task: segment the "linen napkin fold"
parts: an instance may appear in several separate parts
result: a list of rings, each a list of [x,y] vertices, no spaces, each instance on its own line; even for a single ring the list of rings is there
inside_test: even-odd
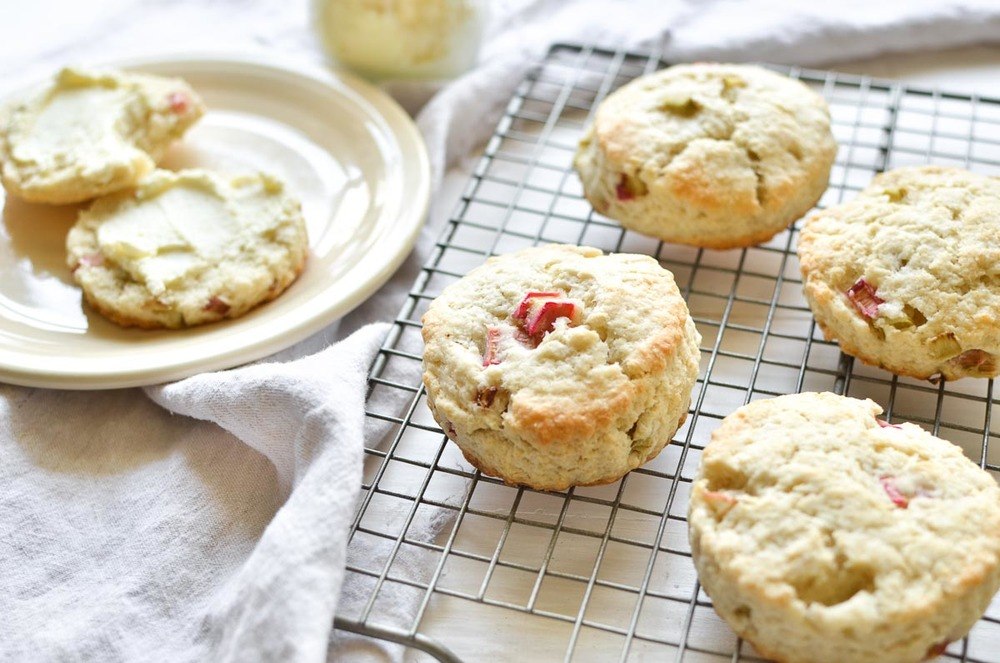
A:
[[[360,484],[366,374],[388,326],[374,323],[318,354],[286,363],[263,363],[194,377],[145,391],[157,407],[131,390],[65,395],[58,410],[50,409],[47,391],[0,387],[0,568],[4,569],[0,603],[0,659],[11,660],[317,661],[325,659],[344,569],[347,535]],[[91,407],[90,426],[79,424]],[[170,417],[166,411],[194,418]]]

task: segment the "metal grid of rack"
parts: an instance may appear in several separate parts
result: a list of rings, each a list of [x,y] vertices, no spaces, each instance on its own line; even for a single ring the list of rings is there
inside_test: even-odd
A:
[[[657,55],[557,44],[517,89],[457,208],[411,292],[371,372],[367,418],[378,444],[366,450],[365,476],[349,546],[348,583],[353,588],[341,606],[336,627],[405,644],[442,660],[474,659],[530,646],[532,660],[623,660],[748,661],[761,659],[719,620],[697,582],[687,542],[685,515],[691,478],[711,432],[725,415],[750,400],[801,391],[825,390],[877,400],[890,420],[910,420],[957,444],[979,465],[1000,479],[1000,427],[992,421],[993,380],[969,380],[935,385],[903,378],[855,362],[821,337],[802,298],[796,253],[798,224],[762,245],[742,250],[712,251],[664,244],[624,229],[591,209],[570,166],[576,143],[598,102],[625,82],[666,65]],[[491,255],[548,242],[566,242],[652,255],[674,273],[703,338],[701,369],[687,421],[659,457],[612,485],[550,493],[506,486],[469,466],[430,417],[420,381],[420,316],[439,291]],[[817,89],[829,101],[840,150],[821,207],[849,198],[880,171],[902,165],[936,163],[1000,175],[1000,99],[950,94],[832,72],[772,67]],[[967,638],[948,647],[945,658],[976,663],[1000,663],[1000,598]]]

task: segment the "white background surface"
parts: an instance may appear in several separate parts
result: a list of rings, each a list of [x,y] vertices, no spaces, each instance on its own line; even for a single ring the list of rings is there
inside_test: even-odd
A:
[[[215,423],[169,415],[139,390],[70,395],[0,386],[0,576],[17,581],[17,596],[0,589],[0,633],[16,635],[0,645],[0,658],[139,660],[153,652],[179,660],[214,658],[312,661],[325,657],[332,601],[321,599],[336,590],[342,518],[324,519],[323,509],[351,509],[343,497],[330,496],[330,480],[356,484],[356,475],[337,472],[336,444],[354,445],[348,457],[356,461],[360,451],[359,407],[351,398],[304,426],[301,415],[337,389],[356,395],[371,342],[349,346],[354,361],[330,352],[311,363],[262,375],[215,376],[148,393],[157,404]],[[599,38],[606,43],[639,42],[669,26],[677,32],[667,57],[736,57],[744,46],[757,58],[816,65],[963,91],[998,94],[1000,47],[994,45],[857,60],[886,48],[927,47],[997,36],[997,24],[945,16],[939,30],[918,20],[942,2],[750,3],[638,2],[572,3],[514,0],[497,3],[501,21],[491,32],[483,73],[442,94],[419,119],[439,168],[452,163],[435,202],[424,246],[453,208],[479,146],[524,68],[517,55],[542,51],[546,39]],[[0,88],[7,89],[66,64],[161,52],[206,51],[274,52],[316,63],[324,59],[309,28],[309,3],[260,0],[106,0],[102,2],[0,0]],[[465,656],[508,660],[518,633],[508,625],[472,618],[460,609],[431,615],[425,627],[448,636]],[[395,284],[342,325],[341,333],[371,319],[392,319],[422,258],[408,262]],[[408,85],[391,88],[414,111],[430,94],[428,87]],[[334,327],[294,351],[298,355],[318,349],[341,334]],[[914,29],[894,32],[887,29],[905,18]]]

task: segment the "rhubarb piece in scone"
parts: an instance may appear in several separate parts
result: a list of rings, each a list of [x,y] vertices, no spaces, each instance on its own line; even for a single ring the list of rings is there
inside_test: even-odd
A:
[[[808,211],[824,193],[837,149],[831,130],[829,110],[824,100],[802,83],[755,66],[699,63],[674,66],[632,81],[603,100],[581,142],[573,164],[582,181],[584,194],[597,211],[618,221],[622,226],[667,241],[717,249],[747,246],[766,241]]]
[[[805,393],[752,402],[725,418],[706,447],[692,486],[688,518],[692,556],[701,582],[719,616],[766,657],[786,663],[915,663],[940,654],[948,643],[963,638],[982,615],[1000,586],[1000,490],[995,479],[963,455],[962,449],[909,423],[889,424],[877,418],[883,410],[873,402],[824,393]]]
[[[67,237],[68,263],[90,306],[122,326],[181,328],[241,316],[254,307],[281,294],[300,274],[307,256],[308,240],[299,202],[287,193],[282,183],[265,174],[230,178],[201,170],[157,171],[143,180],[136,189],[100,198],[82,213]]]
[[[547,490],[611,482],[659,454],[685,419],[698,370],[700,338],[672,276],[651,257],[626,254],[603,255],[598,249],[556,245],[527,249],[492,259],[440,293],[423,317],[424,375],[428,403],[436,420],[474,466],[507,482]]]
[[[101,72],[67,68],[59,72],[51,84],[13,107],[5,121],[0,122],[0,174],[6,190],[28,201],[55,204],[79,202],[134,186],[140,178],[152,171],[171,143],[182,136],[205,112],[199,97],[187,83],[180,79],[141,74],[106,71]]]
[[[1000,370],[1000,179],[953,168],[927,166],[902,168],[879,175],[852,201],[811,214],[805,221],[798,246],[806,299],[827,339],[838,341],[843,352],[898,374],[925,379],[939,375],[948,380],[966,377],[996,377]]]

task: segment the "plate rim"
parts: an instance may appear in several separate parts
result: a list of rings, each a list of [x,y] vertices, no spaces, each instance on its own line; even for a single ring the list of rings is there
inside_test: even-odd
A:
[[[418,198],[412,199],[396,214],[398,227],[406,229],[405,233],[391,233],[397,238],[389,259],[352,295],[302,320],[286,330],[211,356],[166,361],[151,368],[130,369],[119,365],[106,371],[87,369],[52,369],[10,364],[0,355],[0,382],[18,386],[82,390],[99,390],[157,385],[203,373],[237,367],[263,358],[285,349],[322,330],[366,301],[391,278],[412,251],[429,214],[432,183],[430,161],[423,137],[413,120],[395,100],[377,87],[346,72],[288,58],[285,54],[237,53],[222,51],[192,51],[194,52],[147,54],[96,62],[91,66],[112,67],[125,69],[178,64],[234,65],[294,74],[342,93],[346,90],[359,97],[379,116],[400,148],[402,166],[414,180]],[[24,84],[4,88],[1,101],[10,100],[27,88]],[[46,79],[38,78],[33,85],[40,85]],[[8,350],[5,354],[16,355],[16,350]]]

